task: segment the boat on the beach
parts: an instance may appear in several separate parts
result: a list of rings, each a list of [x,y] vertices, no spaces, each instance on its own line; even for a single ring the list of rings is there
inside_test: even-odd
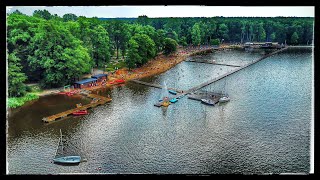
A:
[[[125,83],[125,80],[121,79],[119,79],[114,81],[117,83]]]
[[[53,157],[53,162],[59,164],[77,164],[81,162],[81,156],[75,155],[64,155],[64,145],[63,136],[60,128],[60,134],[59,143],[56,152],[54,159]],[[62,152],[57,152],[60,150]]]
[[[213,106],[215,105],[214,101],[210,99],[201,99],[201,102],[208,105]]]

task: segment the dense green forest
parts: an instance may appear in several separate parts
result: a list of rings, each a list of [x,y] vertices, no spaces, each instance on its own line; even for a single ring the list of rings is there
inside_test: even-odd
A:
[[[241,17],[183,18],[149,18],[145,16],[139,16],[138,18],[106,19],[79,17],[73,14],[66,14],[61,17],[51,14],[46,10],[36,10],[31,17],[16,11],[7,15],[7,34],[9,97],[17,97],[24,96],[29,89],[23,83],[30,82],[39,82],[43,88],[60,87],[71,83],[80,78],[83,74],[89,73],[92,67],[103,67],[113,58],[124,60],[128,68],[140,67],[161,52],[167,55],[175,51],[177,46],[217,45],[221,43],[244,43],[250,41],[271,41],[293,45],[304,45],[311,44],[313,39],[313,26],[314,18],[282,17],[271,18],[259,17]]]

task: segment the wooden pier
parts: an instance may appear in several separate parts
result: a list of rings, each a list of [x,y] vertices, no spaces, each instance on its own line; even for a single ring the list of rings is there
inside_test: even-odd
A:
[[[156,84],[154,84],[142,81],[136,80],[130,80],[133,82],[144,85],[157,88],[161,89],[165,88],[163,86]],[[173,90],[179,93],[183,91],[178,89],[172,88],[166,88],[169,90]]]
[[[228,76],[245,68],[262,60],[286,49],[288,48],[286,46],[285,48],[278,50],[264,56],[245,65],[241,66],[237,66],[237,68],[219,76],[206,82],[202,83],[199,85],[193,87],[185,91],[175,89],[171,88],[167,88],[167,89],[171,89],[176,91],[179,93],[169,99],[177,98],[178,99],[183,97],[187,95],[188,94],[192,94],[187,97],[190,99],[198,100],[205,99],[211,99],[216,103],[219,101],[220,97],[224,96],[224,94],[220,93],[212,92],[208,92],[202,93],[204,92],[193,93],[196,91],[219,80]],[[163,88],[162,86],[155,84],[145,82],[137,80],[131,80],[134,82],[140,84],[146,85],[152,87],[159,88]],[[158,102],[153,105],[161,108],[161,104],[162,103]],[[219,63],[220,66],[223,63]],[[211,98],[207,95],[211,95]],[[237,65],[233,65],[231,66],[235,66]],[[224,64],[222,65],[227,65],[225,64]]]
[[[220,63],[215,62],[214,64],[217,65],[229,66],[234,67],[242,67],[239,65],[234,65],[230,64]]]
[[[230,71],[230,72],[227,73],[219,76],[213,79],[203,83],[190,89],[184,92],[187,93],[187,94],[193,92],[206,86],[215,82],[232,74],[241,70],[258,62],[266,58],[271,56],[284,50],[288,48],[287,47],[276,51],[275,51],[260,58],[247,64]]]
[[[217,63],[216,61],[210,60],[194,60],[188,59],[190,60],[186,60],[186,62],[190,62],[201,63],[211,64],[218,65],[228,66],[235,67],[242,67],[239,65],[235,65],[223,63]]]
[[[76,111],[80,110],[84,110],[92,108],[106,103],[111,101],[113,99],[105,97],[94,94],[89,94],[86,96],[93,99],[97,99],[95,100],[97,101],[89,104],[83,105],[83,106],[68,110],[54,115],[46,117],[43,118],[42,121],[46,122],[46,123],[54,121],[58,119],[66,117]]]

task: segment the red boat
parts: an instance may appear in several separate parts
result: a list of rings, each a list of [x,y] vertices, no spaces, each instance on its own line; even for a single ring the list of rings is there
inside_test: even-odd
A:
[[[79,110],[72,113],[74,115],[87,115],[88,114],[87,110]]]
[[[120,83],[124,83],[126,81],[122,79],[117,79],[119,80],[115,80],[115,82]]]

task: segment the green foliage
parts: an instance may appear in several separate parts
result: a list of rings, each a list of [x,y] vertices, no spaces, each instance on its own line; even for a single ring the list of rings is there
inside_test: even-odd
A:
[[[82,46],[80,41],[72,36],[70,32],[60,23],[49,21],[44,23],[38,28],[37,32],[31,41],[30,45],[33,49],[34,53],[28,57],[29,64],[32,70],[38,70],[42,78],[40,82],[43,87],[60,87],[66,84],[71,83],[74,78],[80,76],[85,73],[90,72],[91,66],[91,60],[87,51],[87,49]]]
[[[135,34],[129,41],[129,47],[128,56],[126,60],[127,67],[131,69],[132,68],[141,66],[147,62],[148,62],[148,60],[155,57],[156,53],[156,49],[154,41],[147,35],[145,34]]]
[[[172,54],[170,53],[176,52],[177,46],[178,45],[176,41],[173,39],[169,38],[165,38],[164,43],[164,54],[167,55]]]
[[[67,22],[68,21],[76,21],[78,17],[74,14],[70,13],[66,14],[64,14],[63,17],[63,21]]]
[[[184,47],[186,47],[188,45],[187,42],[187,38],[184,36],[183,35],[180,39],[179,44],[183,46]]]
[[[229,32],[228,26],[225,24],[223,23],[219,25],[218,33],[220,38],[220,39],[224,39],[224,41],[227,41],[229,38],[228,32]]]
[[[199,23],[195,23],[193,27],[192,28],[192,33],[191,31],[192,37],[192,44],[195,45],[199,45],[201,41],[201,39],[200,28]]]
[[[297,32],[294,32],[291,37],[291,43],[293,44],[297,44],[298,42],[298,37],[299,39]]]
[[[41,18],[48,20],[53,18],[53,17],[50,13],[49,11],[45,10],[35,10],[33,14],[33,16]]]
[[[220,40],[218,39],[211,39],[210,44],[213,45],[219,45],[220,44]]]
[[[8,107],[11,108],[15,108],[21,106],[27,102],[30,101],[40,98],[39,97],[37,94],[33,93],[27,93],[26,95],[22,97],[18,97],[8,98]]]
[[[98,67],[109,62],[110,60],[110,56],[109,39],[107,31],[101,26],[100,25],[95,27],[94,28],[92,31],[92,42],[93,46],[92,53],[92,57]]]
[[[9,97],[19,97],[25,95],[26,91],[26,86],[25,88],[24,82],[27,78],[25,74],[21,72],[22,66],[21,68],[20,60],[16,55],[16,53],[12,53],[8,55],[8,80],[9,84],[8,85],[8,89]]]

